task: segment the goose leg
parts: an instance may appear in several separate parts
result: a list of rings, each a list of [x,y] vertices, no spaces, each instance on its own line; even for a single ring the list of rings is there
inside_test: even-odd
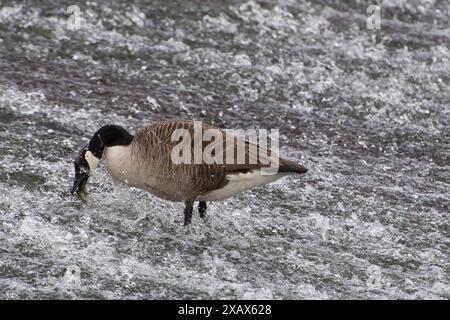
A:
[[[205,201],[200,201],[198,207],[198,212],[201,218],[204,219],[206,218],[206,215],[207,205]]]
[[[192,220],[193,205],[194,201],[192,200],[187,200],[185,201],[184,216],[184,226],[186,226],[190,224]]]

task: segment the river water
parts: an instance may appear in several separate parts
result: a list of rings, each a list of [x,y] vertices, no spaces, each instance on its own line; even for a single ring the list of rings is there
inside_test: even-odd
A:
[[[367,29],[367,1],[297,1],[293,0],[235,1],[15,1],[0,1],[0,298],[5,299],[113,299],[211,299],[450,299],[450,194],[450,1],[398,0],[382,1],[380,29]],[[196,215],[190,228],[183,228],[183,204],[163,201],[145,192],[114,184],[102,166],[88,183],[93,203],[85,204],[69,193],[73,175],[72,159],[98,128],[107,123],[119,124],[133,132],[152,121],[170,118],[198,119],[223,128],[256,128],[279,129],[281,156],[302,162],[310,171],[301,177],[290,177],[209,206],[209,219],[205,224]]]

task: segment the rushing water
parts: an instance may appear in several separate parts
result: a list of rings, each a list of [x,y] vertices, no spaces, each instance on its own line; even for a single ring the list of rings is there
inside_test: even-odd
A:
[[[450,1],[382,0],[381,30],[369,30],[366,25],[368,1],[304,1],[300,0],[228,1],[57,1],[5,1],[0,1],[0,298],[100,298],[163,299],[167,298],[382,299],[450,299],[450,225]],[[182,227],[182,204],[163,201],[142,191],[114,184],[102,166],[88,184],[93,200],[88,206],[69,193],[73,176],[72,159],[94,131],[107,122],[121,125],[133,132],[145,124],[164,118],[198,119],[225,128],[279,128],[281,155],[290,159],[297,159],[311,170],[303,177],[290,177],[209,206],[209,219],[205,224],[195,215],[192,227]]]

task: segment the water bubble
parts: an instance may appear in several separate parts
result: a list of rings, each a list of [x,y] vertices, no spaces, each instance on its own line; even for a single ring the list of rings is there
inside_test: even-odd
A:
[[[367,283],[366,281],[367,287],[371,290],[377,290],[381,289],[381,280],[382,276],[380,267],[375,265],[370,265],[365,273],[368,275]]]
[[[69,266],[68,266],[62,280],[62,283],[67,287],[75,288],[79,288],[81,285],[81,271],[79,267],[75,265],[71,265]]]

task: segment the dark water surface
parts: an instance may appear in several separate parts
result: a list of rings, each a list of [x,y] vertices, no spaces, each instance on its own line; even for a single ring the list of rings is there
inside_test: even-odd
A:
[[[0,298],[132,298],[161,299],[165,298],[384,299],[450,299],[450,243],[450,1],[383,1],[381,30],[368,30],[366,24],[368,1],[153,1],[53,1],[0,1]],[[163,201],[142,191],[113,184],[103,167],[90,181],[93,203],[87,206],[68,193],[73,175],[71,161],[78,150],[101,124],[116,123],[134,131],[145,124],[164,118],[198,119],[225,128],[280,128],[281,155],[304,163],[311,170],[301,178],[288,178],[209,206],[209,221],[203,224],[196,216],[192,228],[182,228],[182,204]],[[75,31],[67,22],[74,17],[65,10],[71,5],[78,5],[82,21]]]

